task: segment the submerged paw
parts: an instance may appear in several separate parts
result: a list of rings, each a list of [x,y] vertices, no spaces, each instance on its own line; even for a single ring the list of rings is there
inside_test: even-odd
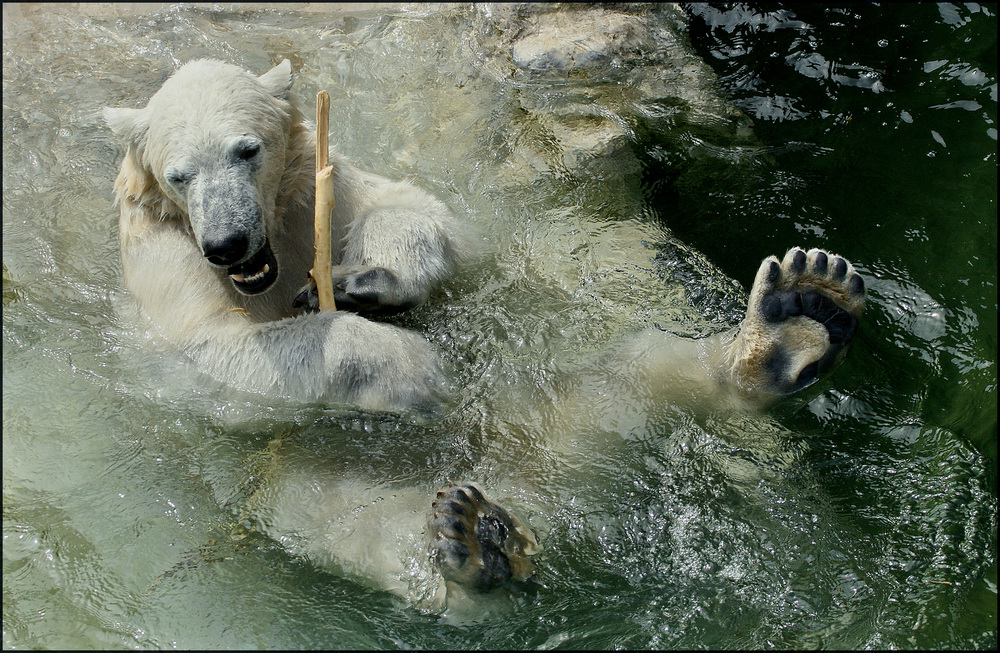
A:
[[[518,580],[529,580],[532,576],[533,568],[529,557],[538,551],[539,547],[533,534],[499,505],[486,498],[478,488],[470,484],[450,485],[437,493],[433,502],[429,525],[431,556],[447,580],[485,591]]]
[[[808,386],[837,363],[855,334],[865,299],[865,283],[848,260],[819,249],[804,250],[796,247],[789,250],[781,261],[772,255],[763,261],[758,271],[748,305],[747,314],[734,347],[734,367],[744,387],[776,394],[788,394]]]

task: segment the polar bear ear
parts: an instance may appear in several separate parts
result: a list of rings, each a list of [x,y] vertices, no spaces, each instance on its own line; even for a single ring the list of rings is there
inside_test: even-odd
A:
[[[258,78],[258,80],[267,91],[272,95],[280,99],[287,99],[287,93],[291,86],[293,81],[291,75],[291,65],[289,59],[285,59],[269,71]]]
[[[129,144],[139,145],[144,139],[149,127],[149,119],[145,109],[110,108],[103,108],[103,117],[113,132]]]

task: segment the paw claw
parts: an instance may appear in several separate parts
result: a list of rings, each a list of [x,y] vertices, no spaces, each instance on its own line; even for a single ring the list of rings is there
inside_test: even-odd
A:
[[[299,290],[294,299],[292,304],[293,308],[303,308],[309,311],[319,311],[319,303],[318,294],[315,282],[310,278],[306,284]]]

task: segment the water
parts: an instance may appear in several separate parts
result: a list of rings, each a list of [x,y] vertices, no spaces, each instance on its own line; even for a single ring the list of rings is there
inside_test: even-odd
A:
[[[527,75],[498,55],[505,35],[489,32],[491,8],[311,11],[118,10],[4,8],[3,223],[4,647],[635,647],[996,647],[996,268],[996,19],[992,8],[943,4],[761,9],[689,7],[691,47],[718,75],[692,62],[682,41],[642,55],[642,71],[606,64],[570,81]],[[456,370],[454,401],[440,420],[424,423],[269,402],[213,387],[183,361],[153,357],[121,286],[111,186],[122,150],[99,117],[102,106],[141,106],[179,62],[203,56],[225,59],[259,72],[287,56],[299,75],[294,92],[307,102],[322,87],[333,92],[332,142],[361,167],[427,187],[488,236],[488,253],[424,307],[399,320],[435,341]],[[693,337],[733,325],[759,259],[793,244],[822,246],[850,257],[869,282],[870,300],[860,335],[844,365],[830,379],[765,415],[691,415],[673,407],[645,405],[623,389],[588,407],[595,425],[572,447],[521,392],[554,398],[580,368],[597,367],[601,350],[634,329],[665,329]],[[316,460],[320,471],[366,479],[376,491],[470,477],[497,491],[543,536],[539,588],[484,600],[463,617],[419,609],[346,573],[323,570],[243,525],[249,496],[263,484],[278,440],[285,460]],[[642,18],[663,28],[677,18],[665,8]],[[747,119],[716,103],[713,83]],[[686,63],[695,77],[675,76]]]

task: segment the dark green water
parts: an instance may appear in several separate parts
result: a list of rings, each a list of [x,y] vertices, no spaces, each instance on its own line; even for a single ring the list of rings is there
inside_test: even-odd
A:
[[[821,236],[836,251],[850,251],[874,277],[873,294],[877,297],[865,342],[880,371],[868,368],[862,378],[885,379],[892,395],[914,398],[908,412],[926,424],[952,430],[973,444],[989,461],[994,480],[996,469],[996,129],[996,22],[993,10],[976,11],[947,4],[894,7],[860,5],[841,10],[801,7],[745,16],[738,11],[696,10],[691,34],[697,50],[716,70],[729,97],[755,119],[755,132],[764,144],[784,150],[774,155],[774,164],[747,179],[726,178],[701,202],[683,191],[667,192],[672,212],[671,228],[740,280],[748,283],[756,266],[756,251],[770,243]],[[917,301],[901,302],[900,289],[919,292]],[[715,237],[724,230],[733,240]],[[812,58],[825,64],[800,63]]]
[[[991,487],[996,479],[997,212],[996,207],[996,16],[992,8],[944,3],[881,7],[863,4],[838,10],[809,6],[753,12],[693,7],[692,39],[696,49],[718,72],[727,95],[754,120],[755,133],[765,145],[776,149],[771,162],[747,178],[723,177],[707,196],[692,197],[686,178],[663,194],[672,230],[746,284],[756,268],[756,256],[746,250],[819,235],[836,251],[850,252],[874,278],[871,284],[875,304],[868,315],[863,369],[857,370],[859,383],[910,400],[894,419],[950,430],[972,445],[989,463]],[[698,182],[727,171],[698,165]]]
[[[87,16],[67,7],[36,20],[4,20],[3,259],[6,269],[3,317],[3,635],[6,648],[817,648],[997,648],[997,273],[996,6],[893,4],[831,8],[809,5],[689,7],[691,46],[717,73],[721,92],[751,120],[754,138],[735,142],[692,117],[681,100],[658,114],[613,103],[618,76],[596,100],[633,130],[634,168],[568,174],[529,148],[550,135],[510,106],[525,88],[477,61],[482,8],[343,13],[175,8],[148,13]],[[269,403],[262,397],[222,396],[182,364],[143,356],[149,338],[124,315],[111,188],[121,151],[99,118],[102,106],[140,106],[179,62],[207,55],[262,71],[282,57],[292,58],[300,98],[334,88],[332,140],[363,168],[416,180],[486,231],[498,252],[404,322],[428,334],[459,370],[455,406],[440,422],[424,424]],[[551,452],[548,466],[520,459],[518,447],[545,449],[543,420],[504,401],[512,387],[558,388],[563,363],[634,328],[665,324],[693,334],[733,323],[741,300],[725,275],[748,287],[761,258],[792,245],[821,246],[849,257],[867,279],[870,299],[858,340],[833,376],[764,416],[689,417],[681,411],[608,401],[609,426],[596,434],[619,444],[603,452]],[[450,477],[474,477],[492,489],[534,464],[545,480],[529,491],[505,490],[546,543],[535,589],[487,599],[463,618],[444,618],[306,561],[259,534],[233,541],[234,508],[269,439],[288,431],[314,459],[432,488]]]
[[[926,481],[906,472],[923,467],[955,470],[981,458],[980,491],[996,502],[997,456],[997,6],[923,3],[835,7],[790,4],[763,9],[691,6],[693,47],[715,68],[727,95],[754,120],[755,134],[773,150],[772,159],[751,174],[706,160],[657,194],[675,235],[704,252],[724,270],[748,285],[756,269],[756,255],[772,242],[790,242],[820,236],[832,250],[849,253],[871,277],[866,329],[837,383],[852,388],[852,413],[862,419],[831,424],[815,404],[785,417],[788,426],[834,437],[814,439],[809,456],[835,500],[858,515],[867,543],[877,548],[896,538],[913,538],[914,559],[929,563],[940,550],[919,521],[931,515],[944,520],[968,507],[969,494],[945,495],[930,484],[920,491],[923,508],[898,503],[885,486]],[[933,647],[996,646],[996,515],[981,524],[991,530],[989,564],[963,597],[950,588],[936,599],[926,628],[915,628],[910,640],[901,624],[886,624],[881,645]],[[864,502],[885,503],[892,517],[866,518]],[[899,575],[904,585],[912,584],[902,560],[877,572]],[[962,528],[957,522],[951,535],[958,547]],[[847,458],[859,463],[849,472]]]

